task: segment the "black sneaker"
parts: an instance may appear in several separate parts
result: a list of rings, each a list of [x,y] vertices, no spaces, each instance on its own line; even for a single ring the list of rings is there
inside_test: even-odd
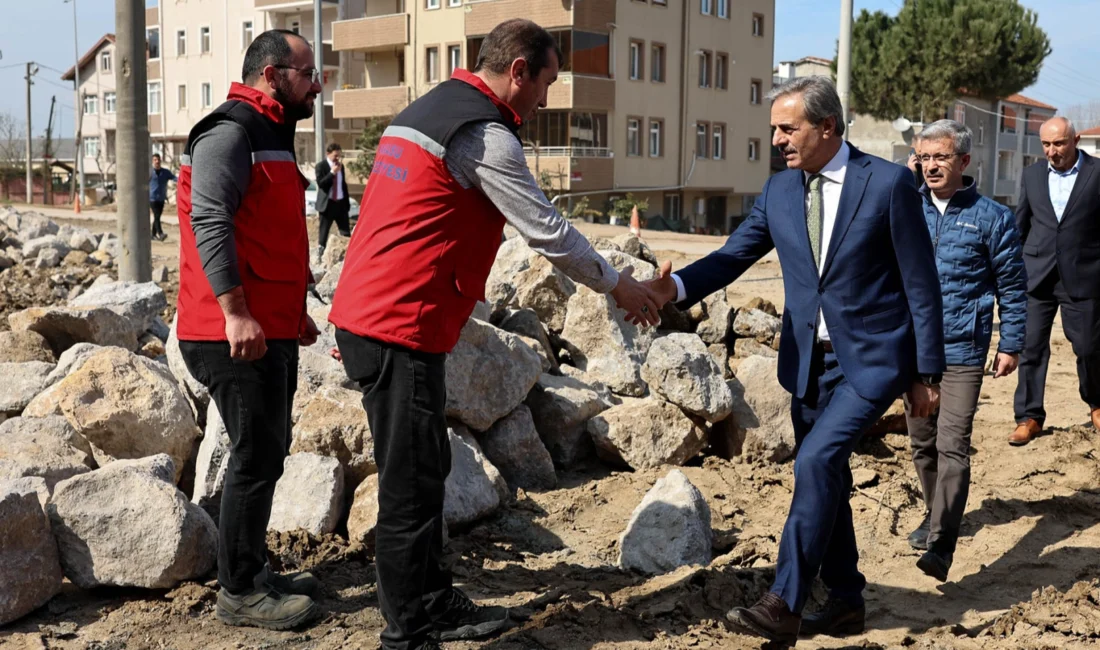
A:
[[[911,547],[917,550],[928,550],[928,538],[930,534],[930,513],[927,512],[919,527],[912,532],[908,538],[908,542]]]
[[[917,561],[917,567],[925,574],[936,579],[940,582],[947,582],[950,568],[953,562],[953,554],[938,552],[934,550],[929,550],[923,554],[921,558]]]
[[[454,641],[480,639],[500,633],[507,628],[510,622],[510,616],[508,608],[497,606],[480,606],[474,603],[459,589],[452,588],[448,601],[447,609],[434,624],[439,641]]]

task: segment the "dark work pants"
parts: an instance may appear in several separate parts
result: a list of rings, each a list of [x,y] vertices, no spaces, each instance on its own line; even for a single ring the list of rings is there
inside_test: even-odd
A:
[[[257,361],[233,360],[228,342],[179,342],[182,355],[190,373],[207,388],[225,424],[231,443],[230,457],[226,472],[219,519],[218,580],[222,588],[236,595],[252,590],[254,577],[262,571],[267,560],[266,535],[276,483],[281,476],[291,442],[291,407],[297,383],[298,341],[267,340],[267,353]]]
[[[1016,423],[1020,423],[1029,418],[1043,424],[1045,420],[1044,393],[1050,355],[1050,337],[1056,312],[1061,308],[1063,329],[1076,357],[1080,396],[1091,408],[1100,407],[1100,298],[1071,298],[1063,286],[1056,268],[1032,291],[1028,292],[1028,300],[1025,348],[1020,358],[1019,377],[1014,406]]]
[[[322,249],[326,247],[331,227],[334,223],[337,225],[338,231],[343,237],[350,237],[349,212],[348,207],[339,203],[333,202],[327,207],[325,211],[319,213],[319,245]]]
[[[944,373],[940,387],[940,405],[938,413],[928,418],[914,418],[906,416],[912,449],[912,456],[921,485],[927,511],[931,513],[930,549],[941,554],[954,554],[969,492],[971,468],[969,452],[974,420],[984,376],[984,368],[980,366],[953,366]]]
[[[894,400],[890,399],[875,403],[859,396],[847,381],[834,354],[823,352],[818,345],[815,349],[809,389],[804,399],[793,398],[791,408],[797,447],[795,466],[795,486],[791,505],[780,543],[776,577],[772,591],[784,600],[792,612],[800,613],[809,595],[813,579],[819,574],[832,595],[855,605],[863,603],[862,592],[867,582],[858,569],[858,553],[851,509],[849,502],[853,481],[848,459],[863,432],[878,420]]]
[[[451,574],[442,567],[444,482],[450,470],[451,454],[446,421],[445,354],[428,354],[358,336],[337,328],[336,339],[348,377],[359,384],[375,447],[375,457],[379,472],[378,522],[376,527],[375,558],[380,607],[387,624],[381,635],[382,646],[388,650],[405,650],[418,647],[432,629],[432,622],[444,611],[452,585]]]
[[[161,218],[165,202],[163,201],[150,201],[150,207],[152,212],[153,218],[152,226],[151,230],[152,234],[159,234],[163,232],[161,222]]]

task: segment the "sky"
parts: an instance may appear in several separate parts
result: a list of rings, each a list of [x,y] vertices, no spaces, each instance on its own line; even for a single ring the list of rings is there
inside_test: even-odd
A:
[[[71,84],[60,81],[61,73],[74,64],[72,4],[63,0],[0,0],[0,6],[8,17],[0,26],[0,87],[8,89],[0,97],[0,113],[10,113],[22,122],[26,113],[25,102],[24,62],[32,60],[42,65],[32,88],[32,124],[35,135],[44,134],[51,96],[57,96],[60,123],[55,119],[55,132],[71,137],[73,130],[73,93]],[[1061,108],[1100,99],[1100,69],[1094,63],[1100,60],[1100,0],[1022,0],[1023,4],[1037,12],[1039,23],[1051,39],[1053,52],[1044,64],[1038,83],[1022,92],[1026,95]],[[831,58],[835,51],[839,22],[840,0],[775,0],[775,62],[811,55]],[[114,31],[114,0],[77,0],[79,49],[83,55],[103,34]],[[880,10],[896,15],[903,0],[854,0],[856,15],[861,9]]]

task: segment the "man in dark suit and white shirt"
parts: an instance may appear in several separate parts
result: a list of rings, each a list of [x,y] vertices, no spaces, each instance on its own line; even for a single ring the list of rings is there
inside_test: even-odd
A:
[[[332,224],[337,224],[340,235],[350,237],[349,215],[350,209],[350,199],[342,162],[342,147],[334,141],[327,146],[325,159],[321,160],[315,167],[315,176],[318,188],[315,204],[319,217],[319,239],[317,255],[323,254]]]
[[[1023,244],[1023,255],[1028,278],[1028,301],[1025,348],[1021,357],[1019,382],[1015,397],[1015,418],[1018,425],[1008,441],[1014,445],[1024,445],[1040,432],[1045,421],[1044,392],[1050,352],[1050,336],[1056,312],[1061,309],[1063,328],[1076,357],[1081,399],[1090,407],[1092,424],[1100,430],[1100,162],[1077,148],[1079,137],[1069,119],[1057,116],[1044,123],[1039,132],[1046,160],[1024,169],[1016,217]]]
[[[853,483],[848,459],[863,432],[877,420],[897,397],[906,392],[916,417],[930,416],[938,405],[938,385],[945,366],[941,291],[933,250],[912,173],[906,168],[866,154],[845,143],[841,103],[831,80],[823,76],[791,80],[769,92],[774,144],[784,156],[788,169],[769,178],[746,221],[732,234],[722,248],[671,276],[667,261],[653,285],[662,302],[672,300],[685,308],[731,283],[773,248],[778,251],[784,283],[785,304],[778,364],[778,380],[792,395],[792,414],[797,446],[794,494],[780,544],[775,584],[754,606],[733,609],[727,617],[746,632],[791,645],[800,633],[839,635],[862,632],[865,619],[864,578],[858,569],[858,554],[849,498]],[[803,619],[801,613],[818,572],[831,593],[824,609]]]

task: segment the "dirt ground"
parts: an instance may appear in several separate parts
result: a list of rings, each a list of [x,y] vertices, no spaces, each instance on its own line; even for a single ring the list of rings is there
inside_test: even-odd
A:
[[[1078,395],[1074,358],[1060,328],[1056,328],[1047,393],[1048,427],[1044,435],[1022,449],[1007,446],[1016,376],[995,381],[987,376],[974,429],[972,485],[966,518],[949,583],[941,585],[915,568],[918,553],[907,547],[906,536],[921,520],[923,509],[904,434],[864,438],[852,460],[859,486],[852,497],[863,572],[867,576],[868,632],[845,639],[819,638],[800,640],[798,648],[1038,649],[1100,647],[1100,556],[1098,436]],[[665,471],[619,472],[596,465],[561,475],[559,489],[542,493],[520,493],[502,512],[464,531],[453,531],[447,554],[457,583],[478,601],[519,607],[527,618],[500,638],[482,643],[453,643],[448,648],[615,650],[759,649],[767,644],[731,632],[723,616],[730,607],[752,603],[771,585],[778,542],[793,487],[792,465],[750,464],[705,457],[683,470],[711,504],[716,558],[707,568],[688,568],[652,579],[614,569],[618,538],[640,498]],[[169,592],[116,589],[82,592],[69,585],[48,606],[0,631],[0,648],[68,648],[86,650],[166,648],[181,650],[255,648],[376,648],[383,623],[377,607],[373,565],[369,550],[349,547],[341,538],[285,534],[269,536],[275,568],[312,568],[322,578],[324,618],[308,629],[282,633],[222,626],[213,619],[214,582],[186,583]],[[722,239],[659,233],[643,233],[658,255],[679,267],[718,246]],[[760,261],[735,286],[739,298],[763,297],[782,307],[783,295],[777,260]],[[168,225],[169,242],[154,244],[155,263],[171,264],[179,238],[174,225]],[[583,226],[593,236],[621,234],[622,228]]]

